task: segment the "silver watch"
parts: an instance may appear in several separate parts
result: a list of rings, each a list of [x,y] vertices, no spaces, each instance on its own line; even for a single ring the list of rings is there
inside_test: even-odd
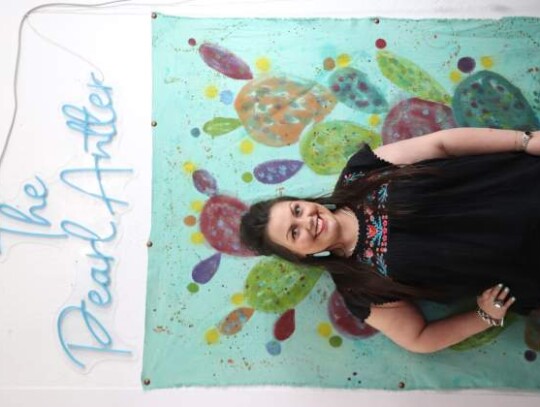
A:
[[[525,151],[528,144],[533,135],[530,131],[524,131],[522,134],[522,146],[521,150],[524,151]]]

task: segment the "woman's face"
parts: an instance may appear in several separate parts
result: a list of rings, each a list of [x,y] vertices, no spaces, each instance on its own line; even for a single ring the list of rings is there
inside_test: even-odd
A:
[[[335,249],[338,245],[340,236],[341,228],[340,224],[333,213],[320,204],[299,200],[297,201],[283,201],[275,203],[270,210],[267,230],[269,238],[274,242],[286,248],[299,255],[304,255],[313,254],[322,251]]]

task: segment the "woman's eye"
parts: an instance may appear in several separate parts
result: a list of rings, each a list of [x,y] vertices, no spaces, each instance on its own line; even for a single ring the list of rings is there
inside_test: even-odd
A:
[[[296,239],[297,235],[297,229],[295,228],[293,228],[292,232],[292,236],[293,240]]]
[[[294,213],[297,217],[300,213],[300,207],[297,205],[295,205],[294,208]]]

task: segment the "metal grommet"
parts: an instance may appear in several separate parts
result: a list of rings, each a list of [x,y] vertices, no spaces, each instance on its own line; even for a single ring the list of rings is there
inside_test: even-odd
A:
[[[158,18],[157,17],[157,13],[156,12],[152,12],[151,14],[151,18],[154,19]]]
[[[405,383],[403,382],[399,382],[398,387],[401,389],[405,388]]]
[[[374,18],[373,20],[375,24],[379,24],[380,23],[380,19],[378,18]]]
[[[152,127],[156,127],[157,126],[157,122],[156,121],[152,121],[151,123]]]
[[[151,247],[153,246],[153,242],[150,240],[148,241],[147,241],[146,245],[147,247]]]
[[[143,384],[146,386],[150,385],[151,382],[150,379],[147,378],[143,380]]]

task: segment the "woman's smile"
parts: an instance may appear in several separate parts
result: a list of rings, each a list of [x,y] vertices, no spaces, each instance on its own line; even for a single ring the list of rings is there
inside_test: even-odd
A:
[[[316,234],[316,238],[317,237],[325,230],[326,226],[324,219],[321,218],[317,212]]]

